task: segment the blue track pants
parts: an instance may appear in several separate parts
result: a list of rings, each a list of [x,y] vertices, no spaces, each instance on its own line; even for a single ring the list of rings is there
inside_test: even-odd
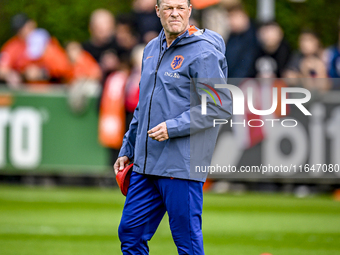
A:
[[[171,232],[179,254],[204,255],[203,245],[202,226],[202,218],[203,190],[202,192],[203,183],[189,180],[173,179],[140,174],[135,172],[132,172],[128,191],[118,232],[123,254],[143,255],[149,253],[148,242],[154,234],[165,213],[168,213]]]

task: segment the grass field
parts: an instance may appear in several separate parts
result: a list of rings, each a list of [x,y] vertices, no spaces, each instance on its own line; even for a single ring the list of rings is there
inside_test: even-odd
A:
[[[0,255],[89,255],[120,254],[120,245],[117,234],[117,230],[125,198],[116,190],[105,190],[93,188],[35,188],[12,186],[0,186]],[[271,194],[220,195],[207,193],[204,197],[203,228],[204,240],[206,254],[249,255],[259,255],[263,253],[270,253],[274,255],[335,255],[340,254],[340,202],[333,201],[330,197],[315,197],[300,199],[291,196]],[[158,255],[176,254],[176,249],[171,237],[166,216],[150,243],[150,254]]]

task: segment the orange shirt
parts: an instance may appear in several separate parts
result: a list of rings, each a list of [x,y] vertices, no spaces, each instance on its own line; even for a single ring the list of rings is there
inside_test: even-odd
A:
[[[25,54],[26,50],[26,45],[25,41],[16,36],[14,36],[4,44],[1,50],[0,65],[1,68],[6,68],[13,69],[17,71],[22,72],[29,62],[29,60]]]
[[[52,38],[46,47],[45,51],[42,56],[38,59],[32,60],[27,56],[26,51],[26,42],[15,35],[13,38],[6,42],[1,51],[0,66],[2,68],[7,68],[15,70],[19,72],[19,73],[23,73],[29,65],[34,64],[40,67],[45,69],[50,77],[54,79],[65,80],[70,79],[71,73],[71,66],[65,51],[60,45],[56,38]]]
[[[83,49],[82,52],[74,64],[73,62],[71,79],[74,80],[78,79],[85,78],[96,80],[100,80],[101,78],[101,70],[95,59],[87,52]]]

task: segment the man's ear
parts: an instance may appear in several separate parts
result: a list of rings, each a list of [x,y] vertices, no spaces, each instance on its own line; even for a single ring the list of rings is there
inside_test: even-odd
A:
[[[192,8],[192,4],[190,4],[189,9],[189,17],[191,17]]]
[[[158,6],[159,5],[155,5],[155,8],[157,16],[160,18],[160,10]]]

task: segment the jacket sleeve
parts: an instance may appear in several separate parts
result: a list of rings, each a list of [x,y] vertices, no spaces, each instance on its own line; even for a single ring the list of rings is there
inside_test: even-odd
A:
[[[227,63],[223,53],[215,49],[210,51],[201,51],[200,55],[191,63],[189,72],[192,79],[190,96],[191,98],[191,105],[190,109],[184,112],[175,118],[167,120],[166,122],[169,138],[185,136],[213,127],[213,123],[214,119],[230,119],[232,114],[232,101],[230,91],[224,88],[220,89],[215,88],[215,84],[227,83],[226,79],[227,77]],[[207,114],[202,116],[201,112],[202,108],[201,103],[202,94],[208,94],[202,88],[209,88],[200,84],[206,84],[215,89],[221,100],[222,106],[219,99],[216,104],[210,96],[207,96]]]
[[[139,102],[134,112],[133,118],[130,124],[129,129],[124,136],[123,141],[123,143],[119,153],[118,157],[127,156],[131,161],[134,157],[134,153],[136,138],[137,130],[138,126],[139,110]]]

